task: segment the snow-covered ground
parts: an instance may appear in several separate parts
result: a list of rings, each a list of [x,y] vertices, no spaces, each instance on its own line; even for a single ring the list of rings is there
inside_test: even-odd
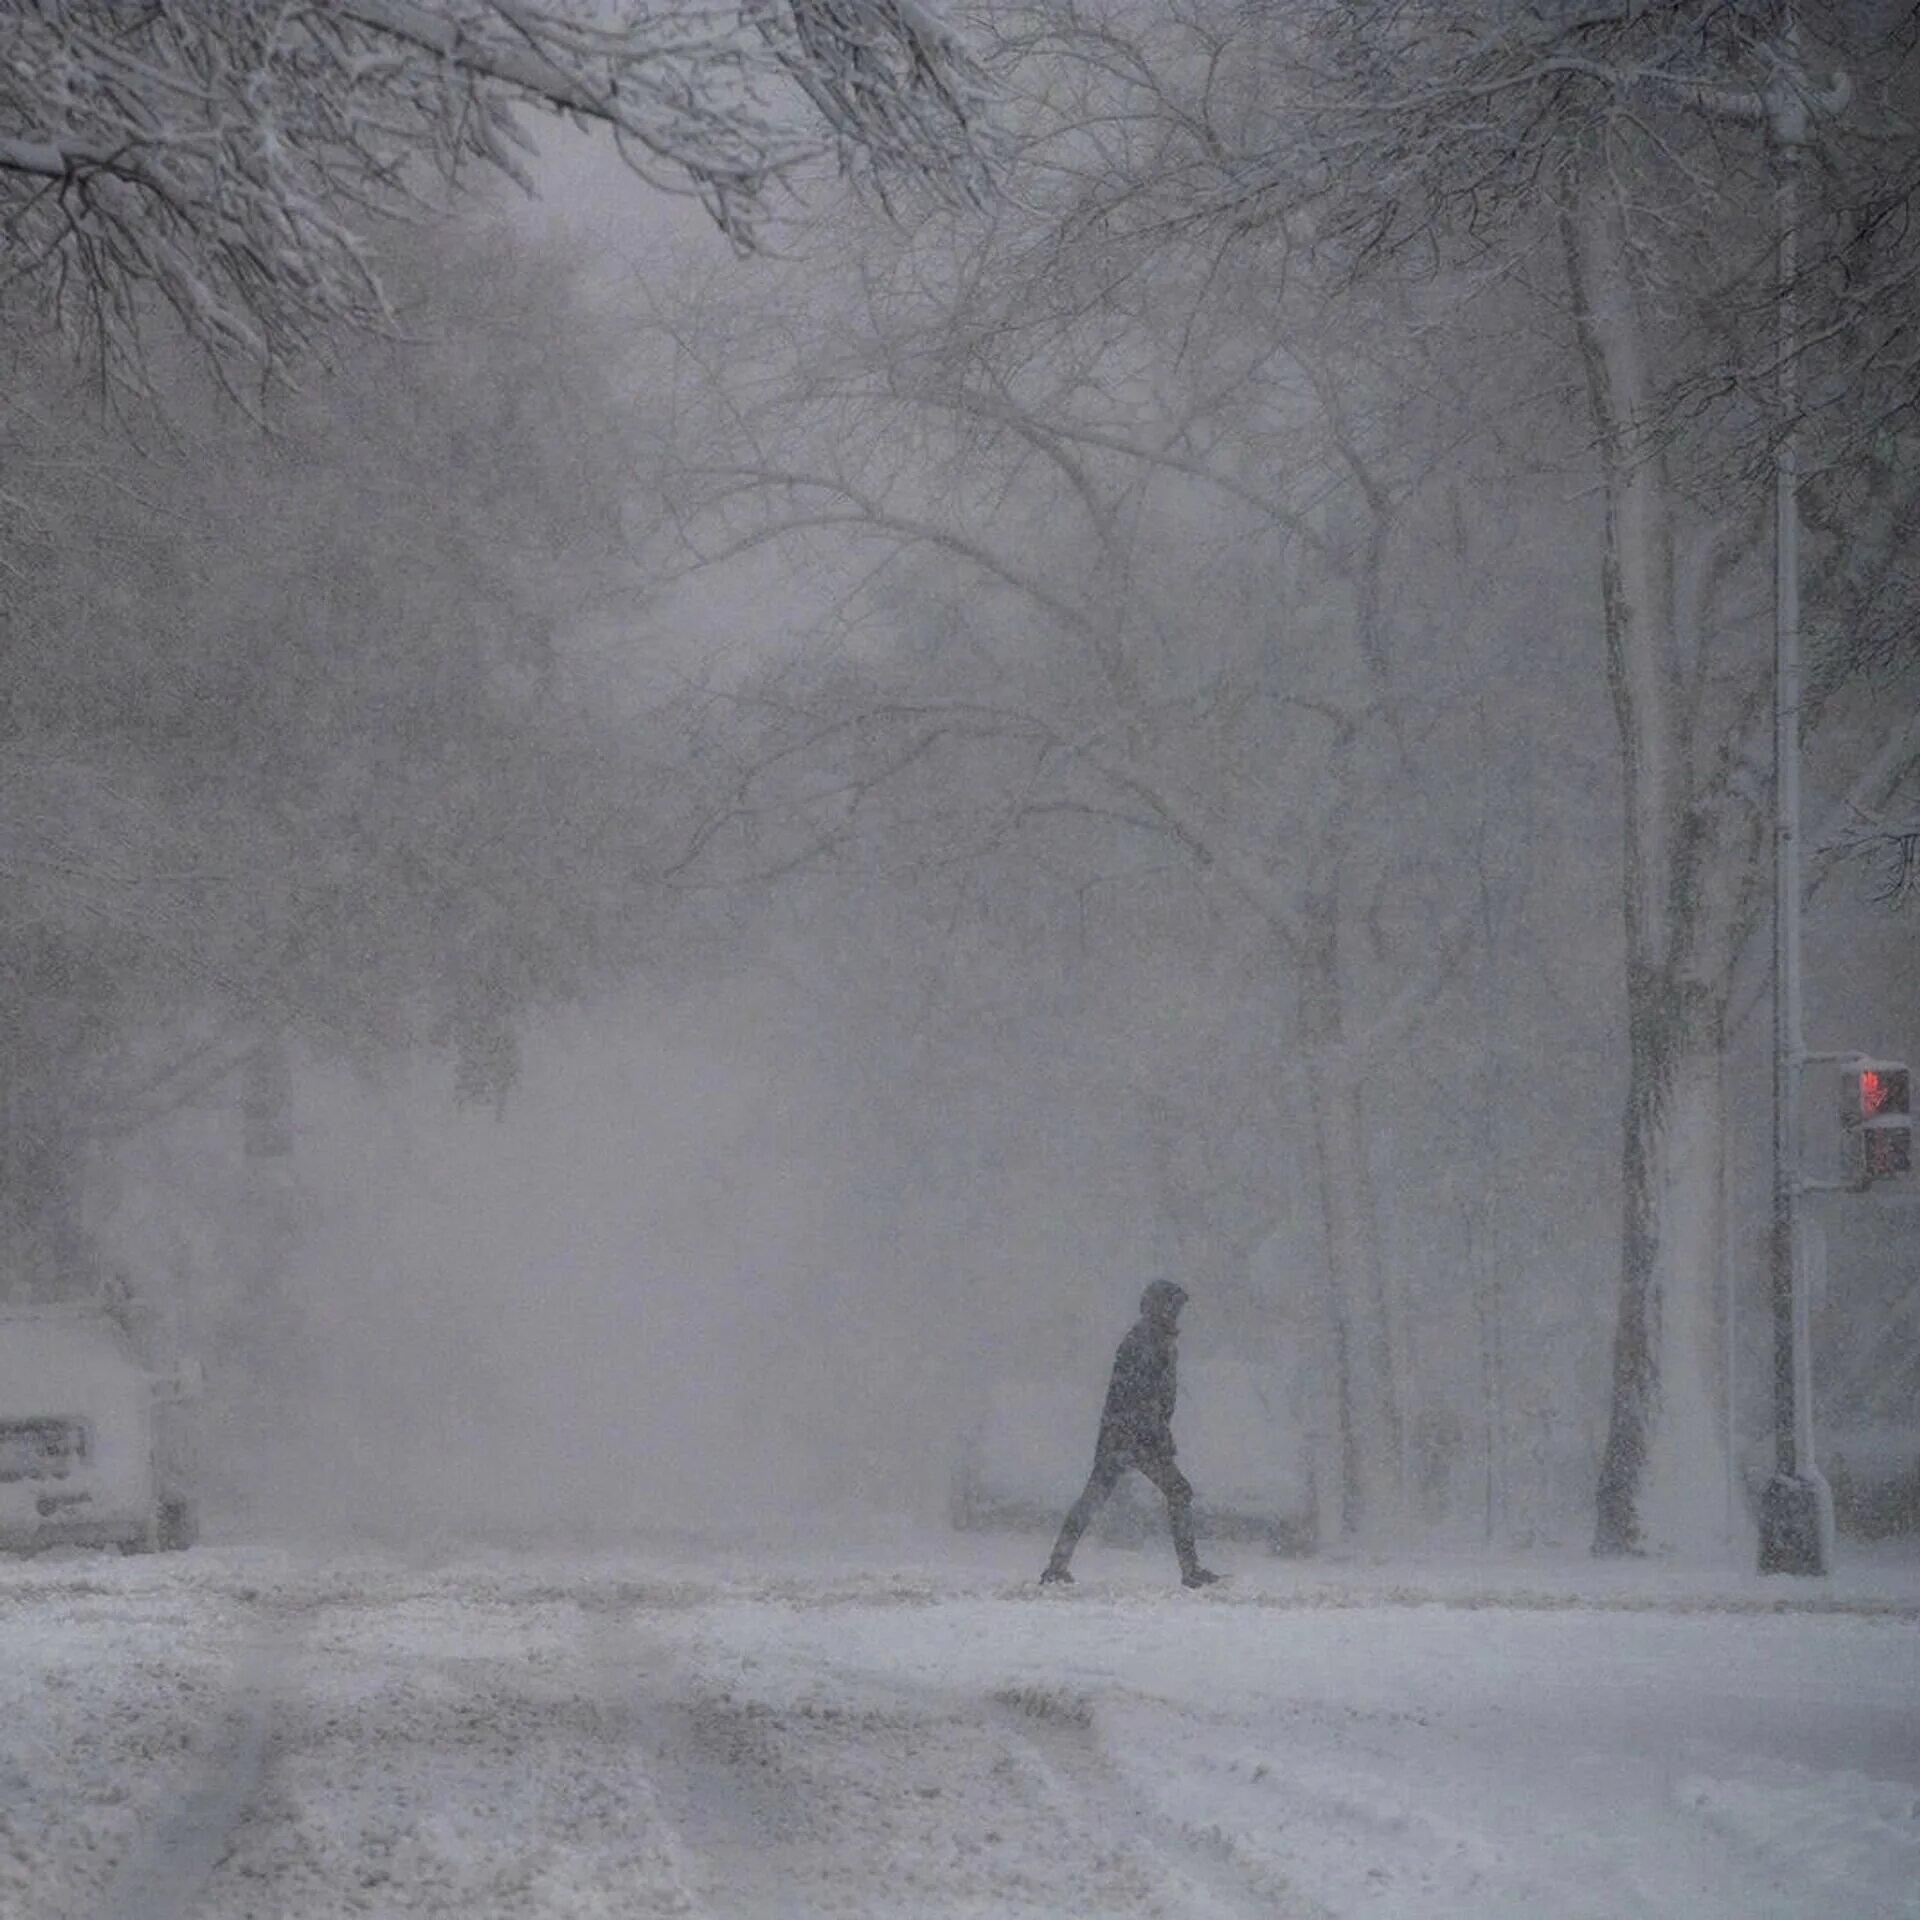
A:
[[[347,1915],[576,1916],[1418,1916],[1868,1920],[1920,1913],[1920,1567],[1854,1564],[1826,1583],[1557,1562],[1282,1563],[1246,1556],[1225,1588],[1192,1595],[1172,1584],[1166,1552],[1087,1549],[1071,1592],[1035,1587],[1033,1542],[905,1540],[850,1556],[693,1546],[616,1554],[459,1550],[314,1555],[233,1545],[145,1561],[77,1554],[0,1564],[0,1913],[10,1920],[311,1920]]]

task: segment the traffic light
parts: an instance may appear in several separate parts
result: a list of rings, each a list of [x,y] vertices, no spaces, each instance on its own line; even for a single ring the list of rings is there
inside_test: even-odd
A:
[[[1911,1070],[1904,1064],[1858,1059],[1842,1073],[1843,1150],[1849,1183],[1862,1189],[1876,1181],[1912,1173],[1912,1137]]]

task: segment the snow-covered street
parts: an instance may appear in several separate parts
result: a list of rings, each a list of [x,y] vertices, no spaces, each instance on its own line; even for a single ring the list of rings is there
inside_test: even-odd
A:
[[[1149,1553],[1093,1552],[1077,1589],[1042,1593],[1007,1543],[963,1542],[950,1559],[867,1556],[842,1571],[769,1555],[302,1557],[234,1547],[151,1561],[77,1555],[0,1567],[0,1911],[13,1920],[324,1920],[333,1915],[620,1916],[1250,1915],[1831,1917],[1858,1920],[1920,1912],[1920,1593],[1909,1573],[1815,1588],[1730,1579],[1703,1589],[1626,1573],[1566,1583],[1250,1563],[1220,1592],[1184,1594]]]

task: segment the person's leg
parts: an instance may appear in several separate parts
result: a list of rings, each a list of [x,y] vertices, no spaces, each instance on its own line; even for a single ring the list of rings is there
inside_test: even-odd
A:
[[[1143,1473],[1163,1493],[1167,1504],[1170,1526],[1183,1580],[1188,1585],[1210,1584],[1216,1577],[1199,1562],[1193,1524],[1193,1489],[1171,1455],[1154,1455],[1134,1461]]]
[[[1123,1455],[1098,1450],[1087,1484],[1064,1520],[1042,1579],[1067,1579],[1069,1562],[1081,1536],[1112,1492],[1127,1465]]]

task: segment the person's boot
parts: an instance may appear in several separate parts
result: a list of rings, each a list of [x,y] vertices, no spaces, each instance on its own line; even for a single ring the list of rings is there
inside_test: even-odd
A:
[[[1205,1568],[1199,1561],[1193,1521],[1191,1497],[1182,1483],[1168,1498],[1169,1515],[1177,1559],[1181,1569],[1183,1586],[1198,1588],[1218,1583],[1221,1576]]]

